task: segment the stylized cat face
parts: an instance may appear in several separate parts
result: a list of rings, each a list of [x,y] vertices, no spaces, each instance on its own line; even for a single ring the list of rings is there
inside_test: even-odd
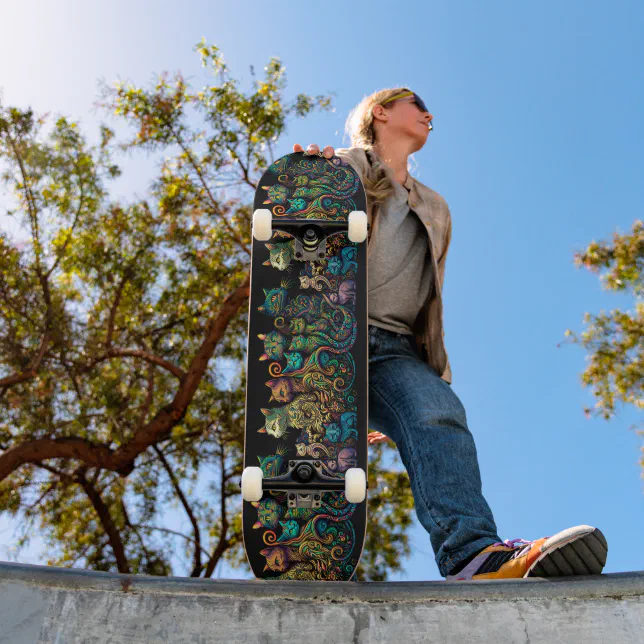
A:
[[[269,290],[263,289],[265,297],[264,304],[258,307],[258,311],[263,313],[272,317],[277,317],[282,313],[287,297],[287,290],[282,287],[278,287]]]
[[[269,260],[263,263],[263,265],[269,265],[278,270],[283,271],[288,269],[294,256],[294,240],[283,242],[270,243],[264,244],[269,251]]]
[[[353,246],[348,246],[342,249],[341,253],[342,257],[342,274],[346,274],[349,270],[357,271],[358,268],[356,258],[357,260],[357,247],[352,245]]]
[[[260,466],[265,477],[273,477],[278,476],[282,473],[282,469],[285,459],[285,455],[288,451],[288,447],[284,445],[279,445],[274,455],[258,456]],[[262,428],[259,432],[265,433],[264,428]]]
[[[283,572],[287,570],[289,561],[288,550],[286,547],[280,546],[274,546],[269,548],[266,548],[260,551],[260,554],[266,557],[266,565],[264,570],[270,570],[278,572]]]
[[[266,334],[258,334],[258,338],[264,342],[264,353],[258,360],[281,360],[288,345],[288,338],[282,334],[275,330],[274,330]]]
[[[341,272],[342,263],[340,258],[336,256],[333,256],[328,259],[327,271],[333,275],[339,275]]]
[[[301,212],[307,208],[307,202],[302,198],[298,197],[293,199],[288,199],[290,206],[286,213],[287,214],[293,214]]]
[[[339,441],[341,437],[342,431],[340,426],[336,423],[332,423],[328,425],[324,425],[325,429],[326,429],[325,438],[329,440],[330,442],[335,443]]]
[[[291,402],[294,396],[292,384],[289,378],[280,377],[275,379],[270,380],[265,383],[271,390],[271,395],[269,402],[273,401],[282,402]]]
[[[337,302],[340,304],[348,304],[355,305],[356,297],[356,286],[354,280],[344,280],[339,286],[337,297]]]
[[[253,526],[254,529],[263,528],[261,527],[275,529],[276,528],[284,511],[284,507],[278,503],[275,499],[269,497],[258,503],[252,503],[258,510],[258,521]]]
[[[264,203],[282,203],[285,201],[289,191],[286,186],[277,183],[267,188],[263,186],[264,189],[267,190],[267,194],[269,201]],[[273,163],[268,170],[275,173],[279,173],[279,169]]]
[[[357,466],[357,454],[355,449],[347,447],[341,450],[338,455],[338,467],[339,471],[343,472],[350,468]]]
[[[357,422],[357,413],[354,411],[346,411],[341,416],[341,423],[344,433],[348,436],[352,434],[356,430]]]
[[[296,352],[290,353],[284,353],[287,360],[287,365],[282,373],[287,373],[299,370],[302,366],[303,362],[303,358],[301,354]]]
[[[284,438],[287,434],[287,425],[288,421],[286,408],[272,408],[270,409],[262,408],[261,411],[266,417],[265,426],[258,431],[260,432],[267,433],[276,438]]]
[[[279,523],[282,528],[282,534],[279,540],[282,541],[293,539],[297,537],[300,532],[300,528],[298,522],[295,520],[291,519],[286,521],[280,521]]]

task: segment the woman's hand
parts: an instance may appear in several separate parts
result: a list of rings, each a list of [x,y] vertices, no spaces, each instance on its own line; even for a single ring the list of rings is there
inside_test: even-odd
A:
[[[368,433],[367,439],[369,444],[373,444],[385,442],[391,440],[387,436],[380,432],[374,431]]]
[[[310,144],[305,152],[300,144],[295,144],[293,147],[293,152],[303,152],[310,155],[313,154],[317,154],[319,151],[319,146],[316,144]],[[330,158],[334,156],[334,148],[331,146],[326,146],[323,150],[323,154],[326,158]]]

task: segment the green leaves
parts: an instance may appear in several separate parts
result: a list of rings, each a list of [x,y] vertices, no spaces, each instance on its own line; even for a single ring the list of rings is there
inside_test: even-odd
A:
[[[572,343],[579,344],[588,350],[588,364],[581,376],[581,382],[592,390],[597,400],[594,411],[590,408],[584,408],[586,416],[599,415],[608,420],[614,416],[619,402],[633,405],[639,409],[644,408],[644,303],[639,301],[644,293],[644,283],[642,272],[644,265],[644,222],[636,220],[633,224],[631,233],[622,235],[615,233],[612,242],[592,242],[584,252],[576,253],[574,257],[575,265],[599,274],[605,289],[632,293],[635,299],[634,309],[630,311],[613,310],[596,315],[585,313],[586,330],[579,336],[569,329],[565,333]],[[640,462],[644,468],[644,459]]]
[[[608,269],[601,278],[606,289],[620,291],[632,291],[635,297],[641,297],[644,293],[644,281],[642,273],[644,266],[644,221],[636,220],[633,224],[631,234],[621,235],[616,232],[613,236],[613,243],[598,243],[593,241],[585,251],[574,255],[575,265],[579,267],[583,266],[596,273],[603,269]]]
[[[279,59],[271,59],[249,93],[240,92],[217,46],[200,42],[195,49],[215,77],[213,84],[195,91],[180,76],[163,74],[148,89],[120,82],[103,89],[100,105],[133,128],[125,142],[117,142],[113,130],[101,124],[98,144],[91,147],[77,122],[58,116],[46,138],[39,134],[46,117],[36,118],[32,110],[0,106],[0,151],[5,169],[1,177],[16,204],[12,211],[29,235],[19,243],[0,233],[0,510],[20,515],[26,532],[20,543],[27,543],[36,519],[48,543],[49,563],[137,573],[211,575],[223,557],[247,570],[242,548],[239,486],[243,446],[248,279],[252,206],[255,184],[273,158],[273,144],[284,133],[290,116],[304,117],[317,108],[330,109],[329,97],[298,94],[291,104],[284,99],[286,72]],[[375,521],[362,575],[383,579],[405,553],[411,497],[403,475],[388,471],[377,459],[374,471]],[[108,182],[122,173],[113,156],[140,149],[162,153],[163,162],[145,197],[126,204],[110,198]],[[183,518],[178,527],[167,512]]]
[[[410,553],[409,538],[407,533],[412,524],[414,503],[408,476],[402,467],[396,448],[390,442],[370,444],[368,511],[368,528],[364,551],[357,572],[357,581],[385,581],[389,573],[401,570],[405,559]]]

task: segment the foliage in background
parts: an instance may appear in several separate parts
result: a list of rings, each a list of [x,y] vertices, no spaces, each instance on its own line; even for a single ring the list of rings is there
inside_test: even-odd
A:
[[[241,500],[239,486],[242,462],[246,343],[252,196],[260,176],[273,159],[273,149],[291,117],[305,117],[315,109],[330,109],[329,97],[298,94],[292,102],[284,101],[284,66],[273,58],[248,95],[239,90],[218,48],[203,41],[194,48],[217,81],[193,92],[179,73],[171,80],[164,72],[149,91],[124,82],[103,88],[100,105],[132,127],[132,138],[116,145],[114,130],[101,124],[99,145],[91,147],[75,122],[59,116],[46,138],[39,134],[46,121],[27,109],[0,106],[0,158],[4,164],[1,179],[16,203],[9,213],[25,224],[30,238],[19,245],[0,232],[0,510],[20,520],[22,547],[38,532],[46,538],[49,564],[162,575],[173,573],[210,577],[222,558],[247,570],[241,540]],[[411,523],[412,500],[406,475],[390,465],[396,453],[391,446],[379,446],[372,451],[370,510],[373,514],[359,579],[385,579],[409,551],[406,531]],[[126,205],[109,199],[109,183],[121,174],[112,154],[140,149],[165,156],[147,198]],[[171,520],[173,507],[184,517],[177,526]],[[184,570],[172,570],[179,559]]]
[[[581,381],[585,387],[591,387],[596,400],[595,409],[585,408],[586,416],[599,415],[608,420],[616,414],[616,404],[621,403],[633,405],[638,409],[644,408],[644,303],[642,299],[644,292],[644,222],[636,220],[633,224],[631,233],[622,235],[614,232],[613,241],[592,242],[585,251],[574,254],[576,267],[584,267],[596,274],[602,273],[600,279],[607,290],[631,293],[635,299],[633,311],[622,311],[618,309],[596,315],[586,313],[583,319],[588,328],[579,336],[568,328],[565,335],[571,338],[571,342],[583,346],[588,352],[588,365],[581,375]],[[642,429],[635,428],[638,434],[643,435]],[[644,469],[644,456],[639,463]]]

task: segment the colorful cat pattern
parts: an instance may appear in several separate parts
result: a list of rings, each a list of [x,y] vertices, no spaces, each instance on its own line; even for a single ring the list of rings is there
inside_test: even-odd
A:
[[[266,368],[266,406],[260,409],[265,418],[263,426],[256,429],[276,440],[274,452],[257,458],[265,477],[284,474],[289,458],[314,458],[320,461],[326,474],[341,479],[348,468],[357,466],[356,392],[355,385],[356,367],[351,353],[357,334],[355,311],[356,302],[357,246],[341,234],[328,237],[325,257],[317,261],[295,261],[294,238],[280,231],[275,231],[271,240],[265,244],[270,258],[263,264],[275,270],[275,286],[264,290],[264,302],[256,309],[272,321],[273,330],[256,335],[265,347],[259,359]],[[356,505],[349,503],[342,492],[324,492],[318,509],[287,508],[285,492],[269,492],[254,506],[258,516],[252,528],[262,531],[264,567],[276,579],[348,579],[354,571],[360,555],[352,520]],[[273,217],[322,218],[346,221],[350,212],[357,209],[352,197],[360,188],[356,174],[342,160],[286,155],[268,169],[278,176],[278,182],[266,189],[265,207],[271,208]],[[282,441],[295,435],[295,451],[290,445]]]

